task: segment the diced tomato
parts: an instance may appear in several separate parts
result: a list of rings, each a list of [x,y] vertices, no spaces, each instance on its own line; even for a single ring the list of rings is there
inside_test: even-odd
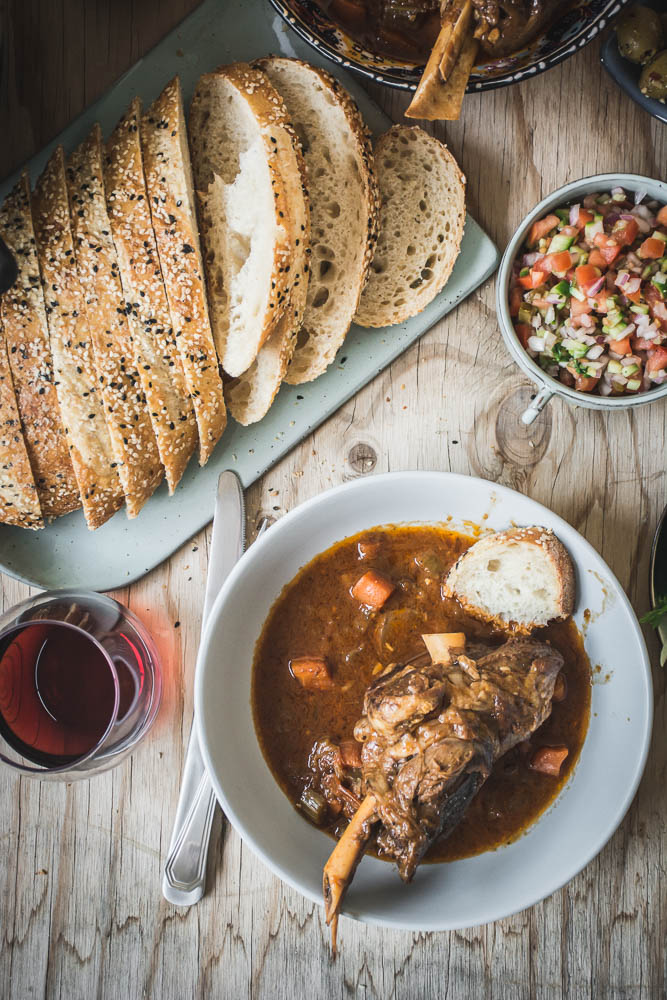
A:
[[[596,312],[603,314],[608,313],[607,301],[610,297],[612,293],[607,288],[603,287],[600,292],[597,293],[593,296],[589,296],[590,301],[593,302]]]
[[[561,235],[574,239],[578,237],[579,233],[576,227],[571,225],[566,225],[559,231]]]
[[[513,318],[517,316],[522,303],[522,297],[521,290],[516,284],[510,289],[509,300],[509,304],[510,314]]]
[[[378,608],[382,607],[395,589],[394,583],[381,573],[370,569],[356,582],[350,591],[353,597],[369,607]]]
[[[647,373],[651,373],[661,371],[667,368],[667,347],[660,346],[649,352],[646,364],[646,369]]]
[[[663,226],[667,227],[667,205],[663,205],[659,211],[656,218],[658,223]]]
[[[615,243],[613,239],[608,235],[603,233],[597,233],[594,238],[594,243],[598,248],[607,265],[610,266],[620,254],[621,247]]]
[[[617,354],[623,356],[628,355],[632,353],[631,342],[630,336],[628,336],[619,340],[612,341],[609,346],[612,351]]]
[[[635,219],[629,220],[621,219],[616,222],[609,237],[614,240],[618,246],[624,246],[632,244],[637,237],[639,230],[638,224]]]
[[[653,340],[639,337],[632,337],[631,340],[633,352],[640,350],[653,350],[656,346]]]
[[[653,283],[647,283],[644,288],[644,296],[649,308],[652,317],[662,331],[667,331],[667,303]]]
[[[589,253],[588,263],[592,266],[599,268],[603,272],[607,269],[607,262],[599,249],[595,248]]]
[[[588,302],[588,298],[581,301],[574,297],[572,297],[570,301],[570,314],[573,319],[575,319],[585,314],[591,314],[593,306]]]
[[[667,253],[667,244],[662,240],[652,237],[648,237],[641,245],[637,251],[637,255],[642,259],[659,259]]]
[[[521,323],[515,323],[514,326],[515,331],[524,349],[528,349],[528,340],[533,331],[531,326],[529,324]]]
[[[578,230],[582,230],[586,224],[593,221],[594,217],[593,213],[579,206],[578,214],[575,225]]]
[[[593,286],[598,281],[601,276],[601,272],[599,268],[587,264],[578,266],[575,270],[575,275],[577,283],[580,289],[587,293],[589,288]]]
[[[533,224],[530,230],[527,242],[530,247],[536,246],[540,239],[546,236],[555,228],[559,225],[560,219],[555,214],[551,214]]]
[[[290,670],[295,679],[307,690],[329,690],[334,686],[326,660],[322,657],[299,657],[291,660],[289,664]]]
[[[572,256],[569,251],[563,251],[551,254],[548,254],[536,262],[534,269],[543,272],[565,272],[572,266],[573,260]]]
[[[599,381],[599,377],[584,376],[577,373],[574,376],[574,388],[580,391],[589,392],[593,390]]]
[[[531,760],[530,765],[531,768],[542,773],[557,776],[559,775],[562,765],[569,753],[568,748],[564,746],[553,747],[543,746],[536,750]]]
[[[528,275],[519,276],[518,281],[521,286],[526,289],[533,289],[538,287],[545,282],[545,274],[536,269],[532,269]]]

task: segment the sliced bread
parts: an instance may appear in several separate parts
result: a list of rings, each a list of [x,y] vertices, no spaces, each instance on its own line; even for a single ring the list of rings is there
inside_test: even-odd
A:
[[[124,498],[117,470],[117,465],[106,423],[95,365],[83,291],[79,280],[70,221],[63,149],[59,146],[51,156],[36,186],[32,204],[33,219],[43,287],[58,399],[72,462],[88,527],[96,529],[118,510]]]
[[[445,145],[419,128],[396,125],[377,140],[375,147],[375,164],[382,198],[380,236],[371,266],[368,282],[362,294],[354,322],[367,327],[380,327],[401,323],[422,311],[443,288],[450,275],[459,252],[465,221],[465,177]]]
[[[289,124],[283,103],[262,72],[243,63],[236,63],[199,78],[189,114],[190,145],[199,207],[212,322],[219,359],[225,371],[234,378],[247,371],[288,306],[294,248],[289,223],[289,196],[277,164],[278,140],[276,129]]]
[[[164,466],[169,489],[173,493],[197,445],[197,428],[172,325],[146,193],[140,139],[141,104],[136,98],[117,126],[107,143],[104,178],[111,229],[119,263],[122,287],[134,350],[134,360],[140,376],[161,460]]]
[[[305,163],[298,138],[290,125],[273,126],[273,132],[277,140],[277,164],[284,181],[290,207],[288,222],[294,247],[293,262],[290,268],[291,280],[289,304],[271,335],[261,348],[251,367],[237,379],[229,383],[227,397],[230,410],[237,422],[246,425],[259,421],[267,412],[284,378],[294,351],[297,336],[305,314],[309,276],[310,246],[310,210]]]
[[[291,384],[300,384],[316,378],[332,363],[347,333],[359,303],[378,235],[379,201],[373,168],[373,155],[366,127],[355,103],[334,77],[325,71],[294,59],[271,57],[257,61],[282,97],[301,143],[307,168],[311,210],[311,271],[305,317],[286,379]]]
[[[192,400],[199,433],[199,462],[204,465],[224,430],[226,423],[226,413],[216,351],[213,340],[207,304],[187,135],[180,84],[177,76],[169,83],[142,118],[141,135],[145,177],[154,231],[175,335],[187,388]]]
[[[573,613],[575,600],[575,577],[572,561],[565,547],[551,530],[537,526],[512,529],[484,536],[462,554],[449,572],[443,587],[445,594],[456,598],[466,611],[501,628],[509,628],[520,633],[527,633],[550,622],[567,618]]]
[[[51,519],[78,509],[81,505],[79,490],[70,457],[54,380],[52,357],[31,212],[29,180],[25,172],[6,199],[0,211],[0,232],[18,264],[18,276],[13,286],[0,297],[0,320],[3,324],[16,398],[23,428],[25,443],[34,477],[44,518]]]
[[[25,443],[15,394],[2,325],[0,320],[0,523],[35,529],[44,527],[37,491]]]
[[[140,379],[135,362],[120,280],[117,256],[111,233],[105,198],[100,127],[96,124],[86,139],[69,157],[66,170],[72,228],[79,279],[85,295],[86,314],[107,425],[130,518],[135,517],[163,479],[163,470]]]

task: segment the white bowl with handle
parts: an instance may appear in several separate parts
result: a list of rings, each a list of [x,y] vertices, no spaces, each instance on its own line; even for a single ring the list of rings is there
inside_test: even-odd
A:
[[[400,523],[440,523],[452,516],[446,527],[470,532],[470,521],[495,531],[515,524],[540,524],[553,529],[569,550],[577,570],[576,624],[585,634],[585,646],[592,664],[601,664],[600,682],[593,683],[590,725],[578,764],[554,804],[515,843],[475,857],[450,863],[421,865],[412,884],[404,886],[392,865],[372,857],[362,859],[342,911],[363,921],[421,931],[446,930],[487,923],[528,907],[564,885],[599,852],[623,818],[633,798],[646,761],[652,720],[652,692],[650,667],[640,626],[620,585],[593,547],[565,521],[528,497],[481,479],[439,472],[404,472],[362,478],[316,496],[277,521],[245,554],[229,576],[214,605],[203,639],[196,671],[195,706],[203,756],[222,808],[245,842],[274,873],[315,902],[321,902],[322,869],[334,842],[300,816],[273,778],[256,738],[251,706],[251,672],[255,645],[274,600],[305,563],[340,539],[377,525]]]
[[[663,400],[667,395],[667,382],[646,392],[633,395],[606,397],[573,389],[547,374],[525,350],[516,334],[509,310],[509,288],[513,262],[519,254],[532,224],[554,210],[576,203],[589,194],[608,192],[615,187],[621,187],[628,191],[645,193],[651,198],[667,205],[667,183],[639,175],[623,173],[608,173],[586,177],[563,186],[546,197],[523,219],[506,248],[499,267],[496,285],[496,306],[501,333],[511,356],[528,377],[536,384],[538,392],[522,416],[524,424],[531,424],[554,396],[560,396],[572,405],[605,410],[620,410]]]

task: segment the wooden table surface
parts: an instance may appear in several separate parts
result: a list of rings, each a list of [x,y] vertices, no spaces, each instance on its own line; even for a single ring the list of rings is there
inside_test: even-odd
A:
[[[333,997],[464,998],[654,1000],[667,995],[667,796],[665,675],[657,665],[657,643],[647,632],[657,697],[653,744],[640,791],[620,828],[595,860],[565,888],[531,909],[489,926],[459,932],[420,934],[377,929],[342,919],[339,960],[332,964],[321,910],[281,883],[248,851],[218,813],[210,855],[208,895],[190,910],[171,907],[160,895],[161,872],[176,806],[182,762],[192,715],[193,670],[199,634],[210,531],[204,531],[141,582],[115,595],[142,617],[157,639],[165,664],[165,697],[156,725],[135,756],[110,773],[77,784],[39,783],[0,771],[0,996],[182,1000],[193,997],[329,999]],[[264,514],[275,518],[320,491],[357,475],[413,468],[451,470],[504,483],[544,503],[573,524],[606,559],[640,613],[646,610],[650,542],[665,498],[667,407],[664,403],[610,415],[553,402],[530,430],[518,423],[532,387],[508,358],[496,322],[492,279],[247,492],[249,537]],[[595,43],[561,66],[519,86],[467,97],[460,122],[438,128],[467,174],[469,210],[502,249],[521,217],[545,194],[570,179],[615,169],[667,177],[667,128],[638,109],[602,71]],[[18,0],[5,7],[0,124],[0,177],[37,150],[193,7],[196,0]],[[28,588],[3,577],[2,608],[25,598]],[[373,95],[399,121],[404,99],[375,87]],[[357,444],[371,459],[359,464]]]

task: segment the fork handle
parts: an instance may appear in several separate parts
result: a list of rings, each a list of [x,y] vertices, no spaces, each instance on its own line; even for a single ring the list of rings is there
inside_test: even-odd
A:
[[[216,804],[216,797],[202,759],[196,726],[193,721],[187,752],[173,835],[164,871],[162,890],[166,899],[175,905],[188,906],[198,901],[203,895],[205,886],[206,864],[212,822]]]

